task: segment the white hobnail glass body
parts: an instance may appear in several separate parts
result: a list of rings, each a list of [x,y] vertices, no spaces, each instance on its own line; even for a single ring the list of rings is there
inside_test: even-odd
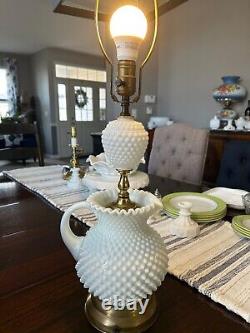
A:
[[[89,291],[93,295],[98,297],[102,300],[107,299],[113,300],[117,297],[122,300],[141,299],[146,298],[154,292],[159,287],[165,276],[167,271],[167,252],[163,240],[157,232],[146,223],[147,219],[153,214],[157,213],[162,206],[161,201],[152,194],[148,192],[133,190],[130,191],[130,198],[140,206],[140,208],[127,210],[105,208],[111,203],[117,199],[117,191],[111,190],[93,193],[86,202],[78,203],[76,209],[80,206],[87,207],[97,215],[98,223],[88,231],[85,238],[71,235],[67,225],[72,209],[70,210],[66,219],[63,217],[61,225],[61,232],[64,241],[77,261],[76,268],[80,280]]]
[[[147,147],[148,141],[148,134],[143,127],[142,123],[135,121],[133,117],[129,116],[120,116],[118,119],[110,122],[108,124],[102,133],[102,142],[107,160],[115,169],[128,170],[136,170],[144,154]]]

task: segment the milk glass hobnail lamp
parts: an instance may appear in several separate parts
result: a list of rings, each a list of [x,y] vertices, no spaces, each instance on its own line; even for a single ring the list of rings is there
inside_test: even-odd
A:
[[[162,202],[149,192],[129,189],[129,172],[137,167],[145,152],[148,141],[148,135],[142,124],[138,122],[130,115],[129,108],[130,104],[138,101],[140,97],[142,69],[153,51],[157,33],[158,13],[156,0],[154,0],[155,16],[155,26],[152,43],[146,56],[139,69],[139,80],[138,89],[136,93],[136,61],[140,44],[147,33],[147,21],[144,14],[139,8],[132,6],[123,6],[114,13],[111,19],[110,28],[117,50],[118,65],[115,94],[113,90],[113,65],[104,48],[99,32],[98,22],[99,0],[97,0],[95,13],[97,33],[102,50],[111,67],[111,95],[113,100],[120,103],[122,111],[117,120],[111,121],[103,131],[102,140],[106,159],[121,175],[117,190],[107,190],[94,193],[84,202],[77,203],[68,209],[63,216],[61,224],[61,232],[63,240],[77,261],[76,268],[80,280],[89,291],[89,296],[85,305],[85,313],[90,323],[100,331],[109,333],[118,332],[129,332],[137,333],[145,331],[153,324],[157,317],[157,309],[155,292],[163,280],[167,271],[167,264],[168,260],[165,245],[159,234],[147,224],[147,219],[162,208]],[[78,237],[72,233],[69,224],[70,215],[77,209],[88,208],[95,213],[98,223],[88,231],[85,237]],[[116,299],[130,306],[132,300],[132,308],[116,309]],[[139,312],[139,303],[148,301],[145,311]],[[103,303],[106,299],[110,301],[111,307],[104,310]]]

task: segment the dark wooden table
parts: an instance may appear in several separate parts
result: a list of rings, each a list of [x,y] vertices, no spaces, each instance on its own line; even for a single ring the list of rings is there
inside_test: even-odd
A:
[[[84,314],[84,304],[87,294],[78,279],[74,267],[74,260],[64,245],[60,237],[59,226],[62,213],[42,199],[14,182],[6,180],[0,183],[0,219],[1,241],[0,248],[1,264],[0,287],[1,296],[0,333],[56,333],[93,333],[97,331],[89,325]],[[160,315],[158,320],[148,333],[232,333],[249,332],[249,326],[244,320],[202,295],[192,288],[172,276],[168,275],[157,293],[160,305]],[[151,177],[151,189],[159,188],[162,194],[177,191],[198,191],[198,187],[155,177]],[[88,228],[82,224],[72,219],[71,226],[76,234],[84,234]]]

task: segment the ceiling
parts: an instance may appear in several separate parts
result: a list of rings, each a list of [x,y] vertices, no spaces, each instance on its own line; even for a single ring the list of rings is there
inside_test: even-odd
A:
[[[31,54],[48,47],[55,47],[69,49],[75,51],[100,55],[101,53],[96,36],[94,21],[88,18],[93,18],[93,12],[96,0],[0,0],[0,52],[26,53]],[[140,4],[145,11],[151,10],[153,0],[100,0],[100,8],[104,14],[99,17],[105,19],[112,9],[124,1]],[[160,15],[165,12],[188,0],[158,0]]]
[[[33,53],[48,47],[58,47],[86,53],[97,54],[101,54],[95,33],[95,29],[94,22],[91,20],[54,13],[55,1],[51,0],[0,0],[0,52],[29,53]]]
[[[55,4],[55,12],[63,14],[91,19],[94,19],[94,13],[96,0],[52,0]],[[99,19],[103,21],[107,21],[114,10],[119,7],[123,4],[134,4],[138,6],[147,14],[150,19],[153,18],[153,14],[154,0],[100,0],[99,9],[100,14]],[[162,15],[189,0],[158,0],[159,15]]]
[[[130,2],[131,4],[135,4],[140,6],[145,12],[150,11],[153,9],[153,0],[124,0],[126,1],[120,0],[100,0],[100,11],[103,13],[107,14],[111,13],[114,9],[114,7],[120,6],[122,2],[126,3]],[[62,3],[64,5],[77,8],[90,10],[94,11],[95,7],[96,0],[63,0]],[[158,0],[158,5],[160,6],[165,3],[169,2],[169,0]]]

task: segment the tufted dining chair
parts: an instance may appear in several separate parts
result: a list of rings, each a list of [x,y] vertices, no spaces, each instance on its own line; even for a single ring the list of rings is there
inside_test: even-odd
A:
[[[225,187],[234,188],[250,191],[250,143],[246,141],[233,140],[226,143],[224,149],[223,155],[221,161],[220,168],[216,183],[219,186]]]
[[[148,172],[155,175],[194,184],[201,184],[203,173],[206,155],[208,140],[208,131],[204,129],[195,129],[186,124],[175,124],[166,127],[158,128],[155,131],[151,153],[149,161]]]

